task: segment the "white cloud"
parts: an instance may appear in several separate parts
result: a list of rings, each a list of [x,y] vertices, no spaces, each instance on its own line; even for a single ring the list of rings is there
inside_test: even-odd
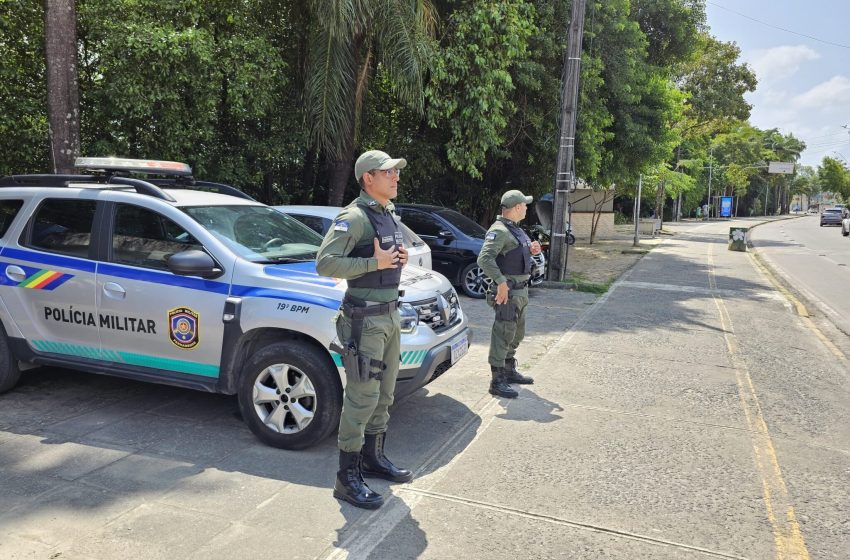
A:
[[[749,52],[746,57],[753,68],[760,83],[772,82],[790,77],[797,73],[803,63],[810,60],[820,59],[820,54],[811,48],[803,45],[795,46],[781,46],[768,49],[760,49]]]
[[[817,109],[845,107],[850,106],[850,79],[844,76],[837,75],[828,80],[817,85],[805,92],[797,96],[793,100],[793,104],[800,109]]]

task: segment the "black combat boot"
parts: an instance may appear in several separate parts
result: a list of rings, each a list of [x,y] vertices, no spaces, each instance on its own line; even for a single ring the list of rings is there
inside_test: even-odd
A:
[[[384,455],[384,444],[386,437],[386,433],[379,433],[377,434],[365,434],[365,444],[361,451],[362,461],[362,474],[366,477],[380,478],[394,482],[409,482],[413,477],[411,470],[398,468]]]
[[[339,462],[339,470],[336,477],[333,493],[335,498],[348,502],[356,507],[368,509],[378,509],[384,501],[381,495],[371,490],[363,481],[360,464],[361,459],[360,452],[348,452],[340,451]]]
[[[533,384],[535,380],[531,377],[523,374],[517,370],[517,359],[506,359],[504,369],[506,373],[505,381],[508,383],[519,384]]]
[[[505,373],[504,368],[493,366],[491,366],[491,370],[492,380],[489,389],[489,393],[495,396],[506,398],[514,398],[518,397],[518,392],[509,385],[505,380]]]

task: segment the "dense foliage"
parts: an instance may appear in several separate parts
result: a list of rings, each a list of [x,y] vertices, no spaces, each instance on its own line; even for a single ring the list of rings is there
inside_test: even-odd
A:
[[[379,148],[410,161],[402,180],[401,199],[454,206],[485,223],[494,214],[500,192],[515,187],[537,196],[551,190],[558,139],[558,112],[570,3],[559,0],[258,0],[77,0],[78,62],[83,154],[187,160],[203,178],[233,183],[266,202],[323,203],[347,201],[357,192],[351,161],[361,150]],[[822,172],[794,178],[768,175],[763,167],[771,160],[795,161],[804,146],[792,136],[747,126],[749,107],[742,96],[756,87],[755,75],[739,58],[737,46],[715,40],[706,30],[704,0],[587,0],[576,148],[576,174],[589,186],[628,195],[643,174],[645,197],[668,209],[681,194],[685,214],[706,200],[710,168],[713,193],[736,193],[747,211],[769,191],[783,205],[791,193],[823,186],[841,192],[840,170],[826,160]],[[0,0],[0,174],[49,170],[42,3]]]

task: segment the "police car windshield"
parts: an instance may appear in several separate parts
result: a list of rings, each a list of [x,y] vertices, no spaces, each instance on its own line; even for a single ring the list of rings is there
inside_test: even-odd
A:
[[[321,236],[296,220],[267,206],[248,206],[244,205],[224,206],[207,206],[183,207],[183,211],[195,220],[241,257],[253,262],[262,263],[296,262],[314,259],[322,240]]]

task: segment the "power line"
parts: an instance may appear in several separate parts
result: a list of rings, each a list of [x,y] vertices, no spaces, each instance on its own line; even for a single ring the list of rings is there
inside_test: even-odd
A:
[[[772,28],[803,37],[822,43],[843,48],[850,49],[850,45],[841,44],[829,41],[781,27],[771,24],[736,11],[717,4],[708,0],[707,4],[735,14],[739,16]]]

